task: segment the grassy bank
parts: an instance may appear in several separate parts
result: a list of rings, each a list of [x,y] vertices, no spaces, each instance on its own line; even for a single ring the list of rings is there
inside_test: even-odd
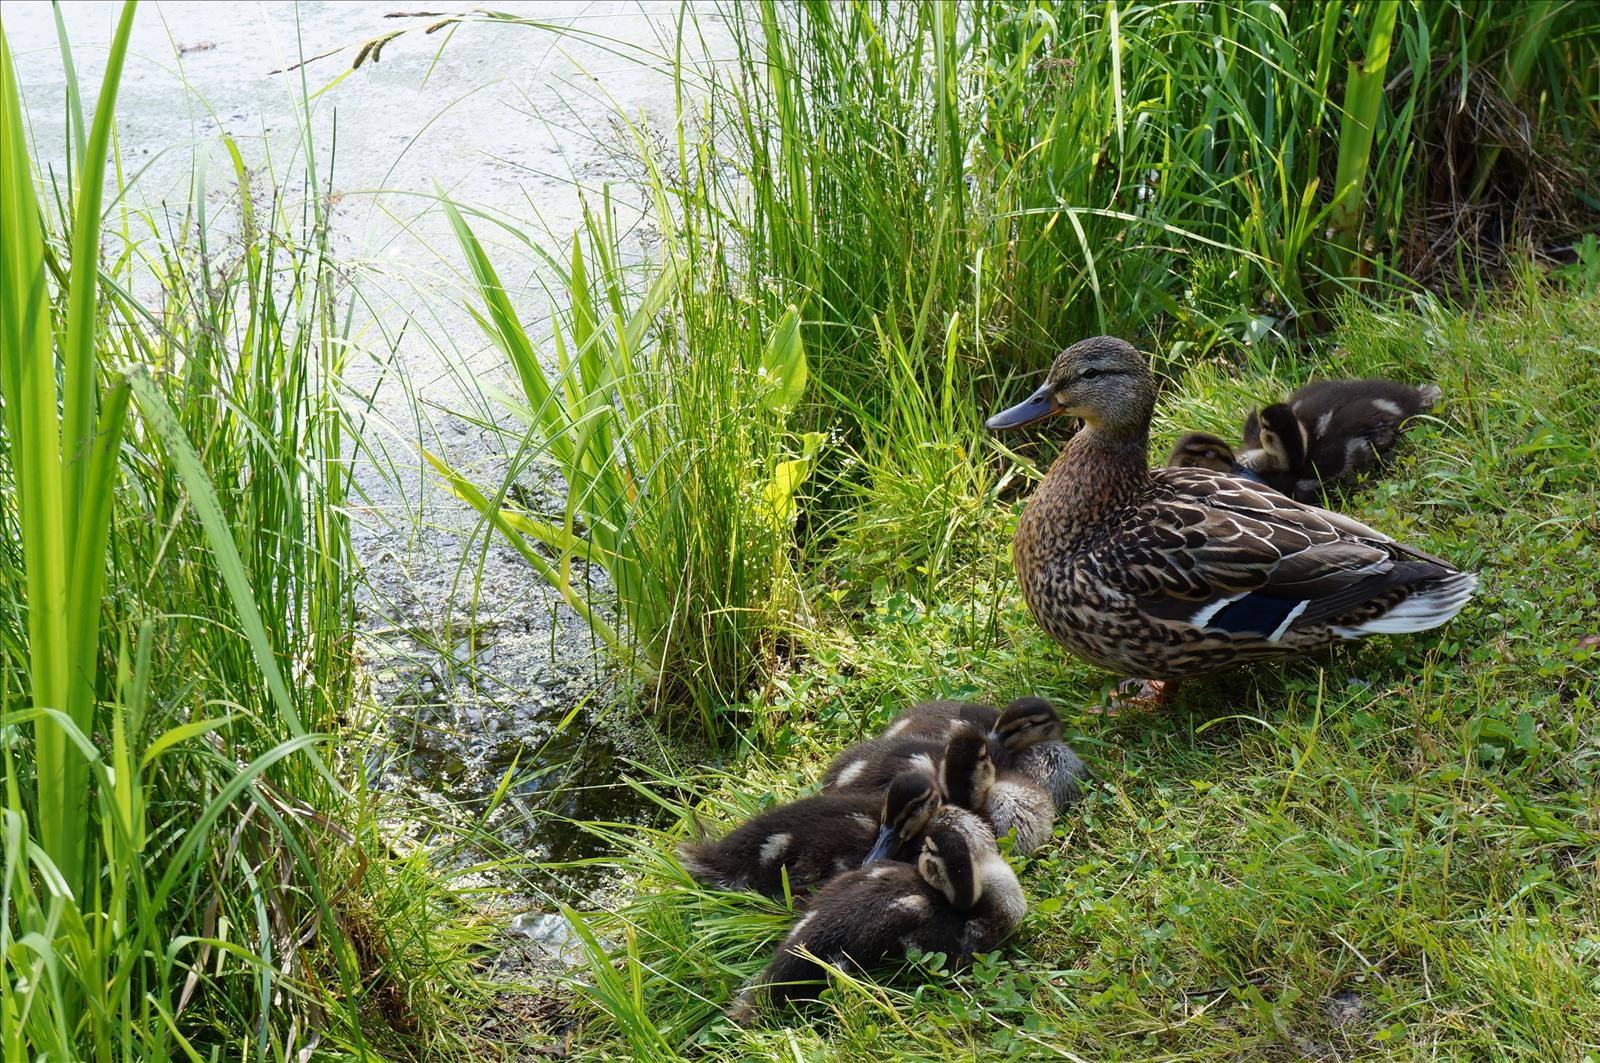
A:
[[[903,587],[857,588],[869,604],[823,617],[812,658],[779,681],[773,710],[787,725],[759,755],[656,787],[686,818],[666,833],[623,836],[621,864],[653,869],[636,901],[589,924],[614,950],[596,959],[582,992],[593,1004],[577,1043],[595,1058],[630,1050],[642,1058],[1113,1058],[1578,1059],[1600,1047],[1600,910],[1593,887],[1600,850],[1595,626],[1600,494],[1600,296],[1543,290],[1531,283],[1475,316],[1437,310],[1349,311],[1320,358],[1271,370],[1216,357],[1180,374],[1161,400],[1155,446],[1189,426],[1233,427],[1244,403],[1279,392],[1302,373],[1381,373],[1442,384],[1447,403],[1416,430],[1392,476],[1351,502],[1350,513],[1484,574],[1483,590],[1463,615],[1435,636],[1379,639],[1310,660],[1254,669],[1196,687],[1163,715],[1107,720],[1083,711],[1100,699],[1105,676],[1064,657],[1027,616],[1005,558],[1018,502],[1009,498],[986,509],[964,556],[928,593]],[[875,728],[907,701],[940,695],[1002,700],[1030,691],[1054,698],[1097,779],[1085,802],[1062,817],[1055,843],[1017,865],[1033,911],[997,955],[954,977],[930,961],[914,973],[843,983],[810,1023],[737,1031],[719,1011],[764,962],[790,917],[769,901],[698,889],[665,854],[689,829],[687,807],[718,826],[804,790],[835,750]]]
[[[361,403],[346,391],[358,275],[328,252],[332,156],[313,140],[303,98],[298,155],[257,176],[225,136],[212,145],[236,177],[225,199],[196,179],[186,203],[141,211],[114,154],[115,60],[97,108],[83,107],[72,70],[60,135],[72,146],[70,176],[38,172],[8,56],[1,72],[0,762],[4,764],[0,1003],[6,1059],[485,1058],[497,1036],[590,1058],[1215,1058],[1579,1058],[1600,1051],[1595,597],[1600,476],[1600,277],[1594,264],[1546,287],[1526,253],[1593,226],[1600,28],[1594,4],[1360,4],[844,5],[755,3],[725,8],[735,60],[700,63],[688,44],[711,25],[685,10],[664,58],[677,90],[665,129],[618,116],[619,149],[641,176],[644,241],[608,188],[591,189],[580,232],[551,234],[441,199],[466,295],[517,393],[494,390],[465,423],[502,434],[506,475],[481,483],[439,461],[433,468],[593,629],[646,716],[725,759],[632,777],[667,813],[662,830],[585,824],[616,847],[608,868],[640,891],[615,910],[574,910],[589,962],[569,979],[489,1006],[480,977],[489,934],[440,865],[470,849],[458,836],[410,853],[367,789],[350,520]],[[1106,681],[1041,636],[1017,597],[1008,542],[1023,496],[1059,438],[1001,447],[980,424],[1065,342],[1107,329],[1152,350],[1165,381],[1156,446],[1187,428],[1235,431],[1242,409],[1318,373],[1437,380],[1446,395],[1389,477],[1349,506],[1376,526],[1484,574],[1482,594],[1449,628],[1194,686],[1172,713],[1110,720],[1088,713]],[[736,1030],[719,1017],[791,920],[780,905],[696,889],[669,856],[695,819],[721,825],[804,788],[830,755],[911,701],[940,695],[1002,700],[1027,691],[1054,698],[1097,781],[1046,849],[1018,865],[1033,912],[1000,952],[956,976],[929,957],[912,976],[844,981],[811,1023]],[[526,306],[478,239],[493,224],[540,255],[546,298]],[[487,15],[444,20],[452,32],[585,33]],[[510,859],[480,869],[505,879],[526,868]]]
[[[671,129],[628,125],[662,246],[631,271],[621,247],[586,245],[561,264],[562,277],[623,277],[611,304],[619,328],[662,275],[675,285],[636,359],[605,379],[626,409],[636,380],[654,397],[700,394],[689,366],[719,364],[746,404],[758,396],[760,339],[797,306],[809,373],[790,442],[679,476],[729,503],[756,498],[805,428],[829,432],[773,578],[796,609],[773,615],[752,583],[724,594],[731,540],[708,538],[653,575],[702,610],[659,613],[672,625],[732,615],[767,619],[721,666],[742,677],[707,707],[654,699],[663,720],[694,707],[739,755],[642,781],[678,824],[660,832],[592,826],[618,846],[617,871],[644,875],[640,895],[616,911],[574,914],[593,936],[573,1051],[597,1058],[951,1058],[978,1052],[1026,1058],[1580,1058],[1600,1042],[1596,966],[1594,601],[1599,309],[1592,266],[1549,289],[1521,271],[1540,240],[1586,226],[1596,29],[1591,10],[1570,5],[1016,5],[952,19],[949,7],[816,4],[730,8],[740,58],[723,66],[670,56],[680,91]],[[1166,381],[1156,445],[1189,428],[1235,432],[1243,410],[1312,376],[1376,374],[1440,382],[1447,405],[1417,430],[1400,466],[1350,508],[1376,526],[1484,574],[1483,591],[1465,616],[1434,637],[1390,639],[1194,687],[1172,714],[1110,721],[1087,713],[1105,681],[1042,637],[1018,599],[1007,546],[1021,496],[1060,438],[1004,449],[981,431],[982,418],[1065,342],[1101,330],[1129,335],[1152,353]],[[739,1031],[719,1017],[791,920],[779,905],[695,888],[668,855],[696,819],[724,824],[803,791],[829,756],[912,701],[939,695],[1004,700],[1027,691],[1055,697],[1099,781],[1048,850],[1018,865],[1034,911],[1001,953],[956,977],[931,958],[909,977],[842,981],[816,1022]],[[508,435],[508,446],[555,454],[580,415]],[[1542,130],[1521,159],[1491,127],[1516,112]],[[685,439],[718,439],[722,421],[680,421]],[[657,659],[670,672],[704,664],[692,651]],[[596,550],[596,544],[556,543],[558,564]],[[498,520],[553,520],[510,504]],[[1479,126],[1451,125],[1467,104]]]

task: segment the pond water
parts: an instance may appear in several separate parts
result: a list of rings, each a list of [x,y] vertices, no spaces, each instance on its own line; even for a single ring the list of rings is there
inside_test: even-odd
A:
[[[207,1],[142,4],[117,104],[124,164],[139,176],[133,199],[178,218],[189,200],[191,173],[204,172],[210,197],[225,206],[234,180],[219,135],[231,135],[265,189],[298,171],[297,101],[303,85],[314,94],[309,125],[321,153],[337,139],[337,159],[322,163],[337,255],[356,266],[358,356],[349,374],[354,393],[371,396],[354,462],[361,500],[355,535],[370,584],[361,604],[363,645],[387,743],[373,754],[376,785],[405,792],[438,814],[417,831],[425,837],[475,817],[510,766],[517,765],[511,799],[487,824],[497,843],[536,860],[566,861],[599,854],[604,846],[564,819],[638,820],[647,806],[620,781],[628,759],[653,760],[655,739],[621,708],[585,625],[507,547],[483,539],[475,513],[448,494],[419,459],[422,445],[491,484],[504,472],[504,440],[479,424],[495,416],[482,385],[512,386],[512,377],[464,310],[469,298],[447,223],[432,196],[436,184],[459,202],[499,215],[558,249],[581,220],[583,199],[610,185],[625,205],[634,174],[613,117],[617,109],[647,124],[671,121],[671,81],[648,64],[618,56],[618,48],[670,54],[679,4],[649,0],[507,2],[495,8],[547,21],[568,31],[471,25],[429,36],[417,20],[389,18],[395,3],[222,3]],[[6,0],[4,18],[42,165],[60,167],[64,81],[51,7],[42,0]],[[537,340],[548,315],[537,256],[523,243],[489,224],[479,231]],[[94,99],[120,3],[82,2],[62,6],[85,98]],[[343,77],[361,43],[398,29],[408,31],[385,45],[380,58]],[[706,22],[705,48],[732,53],[715,17]],[[594,876],[579,870],[553,881],[580,892],[595,888]]]

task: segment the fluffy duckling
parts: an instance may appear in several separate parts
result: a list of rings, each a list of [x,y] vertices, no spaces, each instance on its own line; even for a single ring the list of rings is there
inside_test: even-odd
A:
[[[997,769],[990,752],[991,744],[986,735],[966,724],[948,739],[941,762],[939,779],[947,804],[977,812],[997,837],[1015,831],[1013,851],[1020,854],[1030,853],[1049,841],[1054,829],[1056,805],[1050,792],[1021,771]]]
[[[986,732],[992,741],[991,752],[999,768],[1018,772],[1047,789],[1059,811],[1077,799],[1088,772],[1082,761],[1064,740],[1061,718],[1052,705],[1040,697],[1027,696],[1012,700],[1003,710],[986,704],[942,700],[919,703],[906,710],[889,725],[883,736],[903,738],[946,738],[963,726],[974,726]]]
[[[959,830],[944,829],[927,836],[915,864],[881,863],[837,877],[816,893],[809,908],[777,948],[774,958],[729,1010],[730,1017],[742,1024],[751,1020],[762,1004],[776,1005],[816,997],[826,973],[819,960],[831,965],[869,968],[905,957],[909,948],[944,953],[952,965],[966,965],[975,953],[992,950],[1019,924],[1027,905],[1015,874],[990,841],[971,838]]]
[[[885,739],[920,739],[942,741],[962,725],[970,725],[984,732],[992,732],[1003,710],[993,705],[945,699],[936,699],[916,703],[902,712],[889,723],[880,736]]]
[[[892,779],[885,794],[862,791],[827,793],[768,809],[715,841],[686,844],[679,849],[680,862],[698,882],[725,889],[752,890],[774,898],[783,898],[785,875],[792,893],[801,893],[832,877],[860,866],[868,854],[914,856],[925,830],[944,802],[931,774],[905,771]]]
[[[1205,468],[1224,473],[1234,473],[1237,468],[1234,450],[1230,444],[1218,436],[1201,432],[1188,432],[1178,437],[1170,451],[1166,466],[1178,468]]]
[[[824,772],[821,789],[825,792],[850,789],[881,792],[896,775],[903,771],[917,771],[936,776],[944,747],[944,738],[902,735],[877,737],[860,742],[837,755]]]
[[[1113,337],[1095,337],[1061,352],[1042,386],[1021,403],[990,418],[990,429],[1007,429],[1063,413],[1084,421],[1030,498],[1014,533],[1013,556],[1024,597],[1039,624],[1071,653],[1126,676],[1162,681],[1212,673],[1249,662],[1303,653],[1372,634],[1423,631],[1445,623],[1465,606],[1477,577],[1347,517],[1292,500],[1244,479],[1206,469],[1148,467],[1148,436],[1157,393],[1147,360],[1132,345]]]
[[[1351,487],[1365,474],[1386,461],[1398,443],[1409,419],[1433,406],[1443,394],[1437,385],[1412,386],[1380,378],[1314,381],[1292,393],[1286,402],[1273,404],[1247,415],[1237,460],[1240,467],[1254,471],[1271,486],[1300,501],[1316,501],[1327,487]]]

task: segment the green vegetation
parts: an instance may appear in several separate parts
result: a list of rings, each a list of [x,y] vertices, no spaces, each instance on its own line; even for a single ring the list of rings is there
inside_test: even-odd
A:
[[[807,365],[798,316],[791,308],[767,326],[757,308],[745,313],[696,272],[696,258],[669,247],[647,291],[635,300],[630,293],[618,235],[609,208],[574,240],[569,265],[553,262],[565,306],[552,331],[557,376],[549,378],[482,246],[455,205],[444,204],[488,312],[477,319],[515,368],[523,399],[500,398],[521,435],[507,434],[516,457],[491,497],[431,454],[429,459],[459,495],[473,505],[574,608],[655,700],[700,707],[702,733],[716,739],[726,727],[711,711],[747,690],[770,646],[765,633],[787,622],[793,606],[789,558],[799,490],[809,473],[821,438],[813,433],[787,443],[784,428],[807,383]],[[542,466],[552,466],[565,482],[565,506],[560,514],[537,515],[505,501],[518,480]],[[573,573],[574,559],[600,567],[609,578],[626,623],[622,632],[588,602],[588,580]],[[533,543],[557,554],[547,562]]]
[[[732,63],[688,59],[704,26],[685,10],[674,55],[626,59],[665,64],[678,91],[669,129],[618,117],[642,176],[649,239],[641,252],[607,190],[591,193],[579,233],[545,234],[441,198],[480,324],[519,382],[469,419],[502,433],[509,471],[491,483],[435,457],[434,468],[589,623],[650,716],[728,759],[637,782],[669,815],[659,830],[589,823],[636,892],[613,910],[571,910],[588,960],[555,1001],[579,1023],[571,1052],[591,1058],[1188,1058],[1333,1057],[1561,1059],[1600,1055],[1600,952],[1596,596],[1600,578],[1600,252],[1550,280],[1526,253],[1596,228],[1600,6],[1576,2],[905,4],[731,4]],[[9,51],[0,48],[0,749],[6,788],[0,808],[0,1050],[7,1059],[482,1058],[485,931],[432,852],[399,852],[365,779],[363,680],[355,659],[350,460],[363,446],[343,378],[354,350],[351,276],[328,252],[330,167],[302,112],[300,153],[260,193],[226,137],[237,185],[220,205],[197,175],[178,219],[137,209],[114,151],[115,97],[131,5],[89,124],[65,42],[70,182],[49,181],[33,164]],[[1088,714],[1107,678],[1063,656],[1026,615],[1011,570],[1008,538],[1028,482],[1055,451],[1052,438],[1004,448],[981,422],[1065,341],[1104,330],[1139,341],[1165,377],[1156,446],[1187,428],[1234,432],[1244,408],[1316,374],[1436,379],[1446,394],[1388,477],[1348,503],[1367,522],[1484,574],[1476,602],[1448,628],[1198,685],[1168,715],[1111,719]],[[792,918],[779,904],[694,887],[669,854],[695,821],[725,823],[803,789],[830,755],[915,699],[1004,699],[1026,691],[1053,696],[1097,779],[1052,846],[1017,865],[1033,911],[1005,948],[959,975],[926,956],[914,976],[842,977],[816,1023],[737,1030],[719,1017]],[[493,220],[541,255],[553,331],[543,340],[478,238]],[[496,33],[589,33],[483,13],[444,20]]]
[[[694,62],[686,45],[706,30],[686,12],[668,66],[678,90],[673,127],[657,131],[628,123],[662,252],[618,278],[627,255],[606,210],[568,261],[552,262],[571,340],[614,318],[645,334],[621,290],[655,313],[659,343],[607,342],[627,363],[601,382],[647,456],[672,452],[670,505],[640,491],[643,508],[679,506],[700,520],[674,524],[629,505],[598,523],[630,528],[630,562],[613,583],[627,626],[599,625],[603,640],[649,663],[655,700],[727,738],[743,721],[728,709],[768,665],[782,665],[806,613],[764,605],[814,600],[818,571],[839,576],[829,593],[854,608],[879,584],[929,595],[956,563],[1000,482],[982,414],[1070,338],[1107,331],[1149,339],[1172,373],[1242,343],[1263,360],[1289,356],[1342,299],[1416,292],[1418,277],[1450,290],[1476,289],[1519,243],[1572,234],[1600,200],[1592,172],[1553,184],[1594,149],[1600,70],[1600,7],[1572,4],[1189,4],[847,5],[818,3],[734,5],[720,12],[738,47],[734,63]],[[751,535],[753,501],[790,453],[812,454],[818,436],[783,441],[749,382],[763,342],[791,306],[800,309],[810,381],[793,427],[830,434],[799,517],[800,572],[764,564],[773,551]],[[543,540],[562,559],[546,577],[572,597],[566,559],[579,547],[617,556],[605,543],[568,544],[569,512],[507,514],[560,533]],[[545,383],[527,387],[531,343],[502,333],[518,311],[500,292],[486,321],[523,376],[526,405],[541,408]],[[572,467],[559,437],[582,419],[569,412],[506,445]],[[614,510],[615,487],[592,491],[581,473],[569,489]],[[604,277],[610,308],[591,318],[589,276]],[[473,488],[456,473],[456,490],[504,499],[510,482]],[[590,407],[598,392],[581,368],[565,369]],[[499,32],[517,32],[515,17],[480,15]],[[755,436],[724,447],[732,424]],[[602,455],[615,430],[587,437]],[[543,357],[568,367],[560,346]]]

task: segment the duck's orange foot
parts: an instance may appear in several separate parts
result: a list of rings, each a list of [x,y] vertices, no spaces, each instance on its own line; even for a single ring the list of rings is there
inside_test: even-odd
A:
[[[1105,706],[1094,706],[1089,709],[1090,713],[1111,716],[1152,712],[1165,707],[1173,701],[1173,689],[1177,686],[1176,681],[1129,679],[1120,682],[1110,695],[1110,703]]]

